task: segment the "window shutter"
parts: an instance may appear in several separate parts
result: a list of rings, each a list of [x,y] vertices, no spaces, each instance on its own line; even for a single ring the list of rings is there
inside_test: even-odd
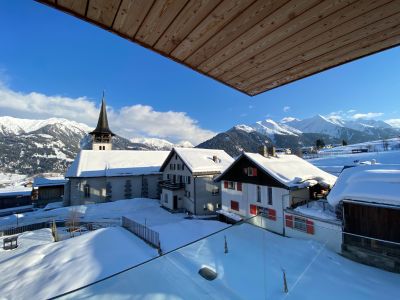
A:
[[[253,176],[257,176],[257,168],[253,168]]]
[[[268,209],[268,219],[275,221],[276,221],[276,210],[272,209]]]
[[[241,182],[237,182],[237,189],[238,191],[242,191],[242,183]]]
[[[250,206],[250,214],[255,215],[257,214],[257,206],[252,204]]]
[[[234,210],[239,211],[239,203],[236,201],[231,200],[231,209]]]
[[[244,169],[243,167],[243,171],[247,176],[248,172],[247,167],[245,167]]]
[[[306,222],[307,233],[310,234],[314,234],[314,225],[313,221],[307,219]]]
[[[228,187],[228,181],[224,181],[224,188],[227,189]]]
[[[294,228],[293,227],[293,216],[291,215],[285,215],[286,227]]]

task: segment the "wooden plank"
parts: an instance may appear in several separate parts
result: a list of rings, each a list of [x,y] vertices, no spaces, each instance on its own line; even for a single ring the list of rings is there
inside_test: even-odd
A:
[[[169,54],[175,47],[179,45],[186,36],[222,1],[220,0],[190,0],[189,2],[168,28],[155,45],[154,48],[162,52]]]
[[[56,5],[58,5],[63,8],[65,8],[76,13],[81,15],[85,15],[87,0],[58,0]],[[52,0],[51,3],[56,3],[53,1]],[[49,2],[50,2],[50,1],[46,1]]]
[[[396,25],[396,26],[374,34],[338,49],[290,69],[277,74],[268,80],[255,86],[250,87],[244,91],[250,95],[255,95],[278,86],[286,84],[293,81],[347,62],[382,50],[396,45],[400,44],[400,25]]]
[[[354,19],[340,25],[295,47],[272,58],[258,66],[234,78],[226,81],[229,82],[235,82],[235,86],[245,89],[255,83],[300,63],[321,55],[332,50],[374,33],[390,27],[400,23],[400,5],[395,5],[392,2],[378,10],[371,11]]]
[[[188,35],[182,43],[171,52],[171,56],[175,59],[183,61],[226,25],[228,23],[255,1],[256,0],[226,0],[221,3]]]
[[[88,9],[86,17],[107,27],[111,27],[115,17],[120,4],[121,0],[90,0],[89,2]]]
[[[136,35],[135,39],[144,44],[151,46],[153,46],[179,13],[183,9],[187,2],[187,0],[156,0],[150,11],[143,22]]]
[[[136,33],[153,4],[154,0],[123,0],[123,1],[117,14],[113,27],[114,30],[123,34],[130,37],[134,37]]]
[[[192,66],[197,66],[203,62],[232,41],[245,32],[272,13],[277,9],[289,1],[290,0],[258,0],[250,6],[242,13],[228,24],[224,28],[224,29],[216,34],[194,53],[185,60],[186,63]]]
[[[292,53],[298,54],[313,48],[313,42],[320,45],[329,41],[329,37],[338,36],[367,25],[369,19],[373,18],[372,22],[380,19],[370,15],[365,13],[372,10],[372,15],[376,11],[380,13],[382,9],[376,10],[376,8],[389,2],[389,0],[361,0],[334,13],[306,28],[298,32],[286,39],[268,48],[259,54],[223,74],[220,79],[228,81],[240,74],[240,78],[248,78],[254,76],[264,70],[264,66],[274,66],[283,61],[292,58]],[[348,27],[342,28],[337,25],[346,23]],[[337,29],[343,29],[342,33]]]
[[[292,7],[288,6],[291,2],[280,9],[276,12],[274,27],[277,22],[279,24],[272,33],[270,32],[266,35],[262,35],[263,31],[259,27],[255,27],[256,32],[252,35],[248,34],[242,36],[233,44],[228,45],[229,49],[221,49],[227,53],[220,52],[209,61],[199,66],[200,71],[208,72],[211,76],[219,77],[227,71],[258,54],[264,50],[288,37],[332,13],[350,4],[353,0],[335,0],[333,1],[305,1],[304,4],[294,1],[298,4]],[[261,38],[256,39],[252,36],[258,37],[262,34]]]

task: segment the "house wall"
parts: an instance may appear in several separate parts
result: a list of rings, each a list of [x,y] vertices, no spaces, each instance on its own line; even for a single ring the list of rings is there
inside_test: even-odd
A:
[[[126,176],[116,177],[103,177],[81,178],[70,178],[69,187],[69,192],[65,194],[67,196],[64,201],[64,204],[69,205],[75,205],[97,203],[102,203],[108,201],[114,201],[128,198],[127,197],[125,189],[127,180],[131,181],[131,198],[137,198],[142,197],[159,199],[159,189],[158,184],[162,174],[151,174],[149,175]],[[86,184],[90,184],[90,198],[84,198],[84,188]],[[109,193],[110,198],[107,198],[107,186],[111,185],[111,193]],[[143,183],[147,180],[147,189],[144,189]]]
[[[173,204],[172,200],[173,194],[178,195],[178,208],[183,208],[192,213],[199,215],[212,214],[221,207],[221,193],[214,195],[212,193],[212,188],[214,187],[219,189],[219,183],[215,183],[213,180],[215,175],[203,175],[199,176],[193,175],[188,167],[184,163],[178,155],[174,154],[167,163],[163,172],[163,180],[172,180],[175,174],[175,182],[185,182],[184,177],[190,176],[190,183],[185,183],[183,189],[178,191],[168,192],[164,187],[161,198],[166,196],[162,195],[168,194],[169,203],[165,203],[163,199],[161,201],[161,205],[171,209]],[[175,169],[171,169],[171,164],[175,165]],[[189,192],[190,196],[186,196],[185,191]],[[178,171],[177,165],[180,166]],[[205,205],[206,209],[203,209]]]
[[[313,217],[303,215],[287,208],[284,213],[286,221],[287,216],[292,216],[293,220],[293,227],[289,226],[288,222],[285,222],[285,231],[284,235],[290,237],[304,239],[312,239],[320,242],[326,246],[329,249],[338,253],[341,253],[342,235],[342,226],[339,221],[335,222],[336,221],[323,220]],[[295,228],[294,217],[296,216],[305,219],[312,223],[312,231],[310,227],[309,233]]]
[[[43,207],[47,205],[48,203],[60,201],[63,199],[64,191],[64,185],[59,185],[57,186],[44,186],[38,187],[38,193],[37,206],[39,207]]]

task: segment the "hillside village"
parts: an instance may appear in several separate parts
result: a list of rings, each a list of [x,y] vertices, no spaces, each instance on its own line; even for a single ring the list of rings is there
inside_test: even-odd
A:
[[[400,292],[400,119],[397,111],[400,32],[400,0],[301,1],[229,0],[37,0],[21,3],[14,1],[0,3],[0,33],[4,45],[0,50],[0,299],[132,299],[139,300],[224,299],[333,300],[398,299]],[[94,95],[100,88],[111,91],[112,106],[107,107],[104,90],[100,105]]]
[[[114,150],[111,143],[115,135],[109,127],[105,102],[103,97],[97,127],[90,133],[92,150],[81,150],[62,177],[35,178],[32,187],[0,189],[0,226],[3,248],[0,252],[0,262],[8,275],[1,285],[7,296],[14,293],[16,274],[27,274],[19,277],[25,287],[19,294],[22,298],[47,298],[68,292],[149,260],[149,264],[156,264],[155,258],[173,253],[224,234],[225,238],[233,232],[246,230],[251,235],[266,234],[268,239],[288,239],[293,247],[315,247],[349,264],[362,266],[363,272],[372,266],[375,272],[394,272],[388,283],[392,282],[400,271],[399,233],[398,228],[400,205],[399,191],[400,165],[372,159],[361,162],[354,159],[354,153],[326,158],[336,160],[350,156],[339,172],[332,172],[329,166],[317,167],[325,159],[306,160],[292,154],[278,153],[274,147],[260,146],[257,153],[244,152],[233,158],[221,149],[175,148],[169,151],[139,150]],[[106,243],[113,243],[126,249],[118,255],[112,267],[98,273],[89,272],[90,276],[73,284],[64,282],[52,283],[49,289],[41,290],[39,283],[47,273],[44,263],[56,268],[66,268],[62,273],[68,272],[75,264],[62,267],[56,262],[66,255],[88,269],[105,264]],[[66,251],[84,245],[88,248],[96,247],[99,256],[96,262],[86,253]],[[226,253],[233,244],[245,242],[235,234],[225,243]],[[26,265],[39,250],[45,261]],[[33,267],[38,274],[33,282],[29,275]],[[394,150],[386,153],[397,158],[400,152]],[[293,279],[293,274],[288,274],[289,286]],[[263,247],[258,240],[252,247]],[[308,258],[320,256],[319,251]],[[184,298],[189,296],[190,292],[183,292]],[[83,295],[91,290],[82,289]],[[94,245],[92,239],[100,239]],[[131,254],[140,251],[141,256]],[[217,272],[219,267],[212,269]]]

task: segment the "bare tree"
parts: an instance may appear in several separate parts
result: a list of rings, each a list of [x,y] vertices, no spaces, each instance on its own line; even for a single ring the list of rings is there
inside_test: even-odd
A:
[[[69,212],[69,214],[66,221],[66,227],[67,227],[71,237],[74,237],[76,231],[79,230],[79,222],[81,214],[77,208],[72,208]]]

